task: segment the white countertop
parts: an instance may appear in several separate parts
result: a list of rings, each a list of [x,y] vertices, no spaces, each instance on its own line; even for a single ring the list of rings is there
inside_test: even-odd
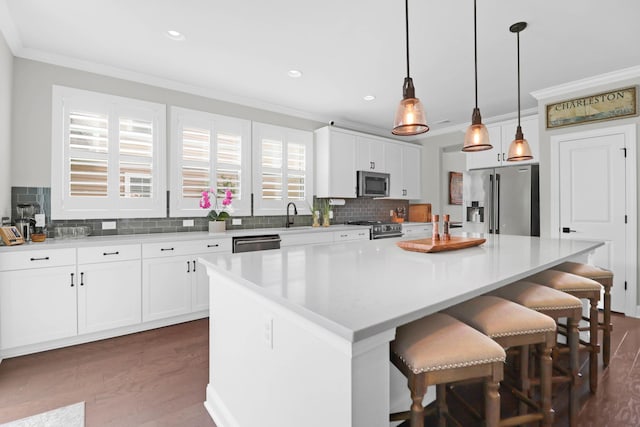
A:
[[[400,238],[326,245],[290,247],[277,251],[266,251],[217,256],[212,262],[200,259],[202,263],[237,281],[239,285],[258,293],[350,341],[355,342],[396,327],[523,278],[573,257],[589,252],[603,243],[516,236],[489,236],[484,244],[478,247],[431,254],[409,252],[401,249],[395,244]]]
[[[213,238],[219,238],[254,235],[277,234],[321,233],[347,230],[369,230],[370,226],[364,226],[337,224],[326,227],[296,226],[292,227],[245,229],[229,230],[223,233],[195,232],[186,232],[118,235],[104,236],[95,236],[73,239],[47,239],[43,242],[28,242],[22,245],[8,246],[0,246],[0,252],[9,252],[21,250],[30,250],[86,247],[100,245],[132,244],[197,240]]]

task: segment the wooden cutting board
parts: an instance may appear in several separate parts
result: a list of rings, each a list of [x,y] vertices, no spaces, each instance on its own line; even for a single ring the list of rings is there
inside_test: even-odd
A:
[[[451,236],[450,240],[446,241],[442,240],[434,241],[430,238],[395,242],[399,247],[405,250],[418,252],[431,253],[461,249],[480,245],[487,240],[483,238],[475,238]]]

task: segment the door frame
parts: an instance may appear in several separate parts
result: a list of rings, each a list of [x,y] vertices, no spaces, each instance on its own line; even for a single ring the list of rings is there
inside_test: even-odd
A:
[[[625,251],[625,272],[628,285],[625,309],[625,314],[629,316],[638,317],[640,312],[637,300],[638,287],[637,280],[637,172],[637,154],[636,123],[632,123],[624,125],[607,127],[583,131],[550,136],[550,158],[551,162],[550,179],[550,237],[560,237],[560,193],[559,189],[560,171],[559,157],[560,153],[560,143],[565,141],[619,134],[624,134],[627,151],[627,160],[625,170],[626,191],[627,237]]]

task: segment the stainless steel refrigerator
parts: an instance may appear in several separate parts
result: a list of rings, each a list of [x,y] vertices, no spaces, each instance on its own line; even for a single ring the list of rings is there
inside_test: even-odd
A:
[[[463,231],[474,233],[521,235],[540,236],[539,195],[539,178],[538,165],[515,165],[506,167],[468,171],[463,174]]]

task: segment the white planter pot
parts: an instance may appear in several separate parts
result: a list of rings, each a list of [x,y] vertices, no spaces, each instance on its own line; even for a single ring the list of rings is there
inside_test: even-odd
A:
[[[225,223],[225,221],[209,221],[209,233],[220,233],[225,232],[226,228]]]

